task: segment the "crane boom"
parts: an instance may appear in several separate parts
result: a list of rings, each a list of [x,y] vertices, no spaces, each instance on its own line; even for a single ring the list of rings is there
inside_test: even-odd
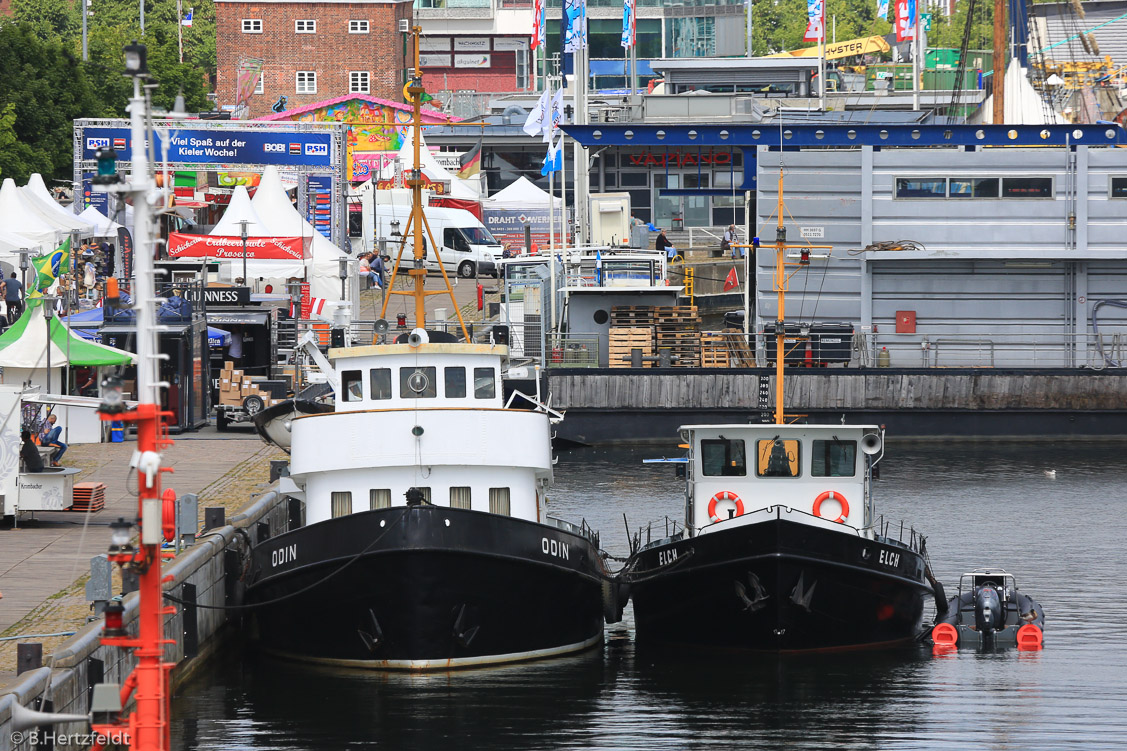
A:
[[[854,56],[864,54],[889,51],[890,47],[887,41],[881,36],[869,36],[871,37],[860,38],[825,44],[825,56],[827,60]],[[766,56],[775,58],[792,57],[817,57],[820,49],[816,46],[794,50],[786,51]]]

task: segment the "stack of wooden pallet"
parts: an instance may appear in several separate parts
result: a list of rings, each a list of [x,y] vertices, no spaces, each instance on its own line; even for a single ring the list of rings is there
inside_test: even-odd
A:
[[[611,310],[611,326],[622,328],[650,328],[654,327],[654,314],[655,308],[651,306],[614,306]]]
[[[754,348],[749,343],[742,329],[728,328],[722,331],[729,354],[730,367],[756,367]]]
[[[105,485],[100,482],[84,482],[73,485],[73,505],[67,510],[78,512],[93,513],[103,510],[105,499]]]
[[[639,349],[644,357],[649,357],[653,355],[653,329],[649,327],[612,327],[609,332],[608,365],[612,368],[631,368],[632,354],[633,349]],[[643,367],[653,367],[653,363],[643,361]]]
[[[695,306],[654,307],[655,335],[655,345],[660,355],[660,350],[667,349],[676,357],[672,364],[676,367],[700,367],[701,363],[700,317]]]
[[[728,346],[725,341],[725,337],[719,334],[705,334],[700,337],[701,347],[701,368],[725,368],[731,365]]]

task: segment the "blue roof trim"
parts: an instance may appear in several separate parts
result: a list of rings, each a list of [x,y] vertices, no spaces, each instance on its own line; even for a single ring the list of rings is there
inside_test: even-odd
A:
[[[1127,131],[1117,125],[985,125],[977,126],[955,125],[916,125],[902,126],[880,125],[761,125],[597,124],[593,125],[562,125],[565,132],[584,146],[725,146],[735,148],[748,148],[760,145],[793,147],[882,146],[1049,146],[1082,145],[1107,147],[1127,146]]]

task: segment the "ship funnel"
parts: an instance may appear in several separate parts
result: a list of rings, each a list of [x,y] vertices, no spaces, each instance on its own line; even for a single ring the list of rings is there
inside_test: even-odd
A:
[[[861,440],[861,450],[867,455],[875,455],[882,449],[882,441],[881,436],[877,433],[866,433]]]

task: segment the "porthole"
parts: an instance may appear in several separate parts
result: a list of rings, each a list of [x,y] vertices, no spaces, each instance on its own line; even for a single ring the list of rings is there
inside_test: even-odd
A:
[[[856,131],[851,129],[852,130],[847,131],[846,135],[849,140],[855,140],[857,136],[857,132]]]
[[[664,130],[658,130],[655,135],[658,140],[664,140],[666,136],[666,134]]]
[[[602,134],[600,130],[596,130],[592,132],[592,136],[594,140],[601,140],[602,136]]]
[[[697,131],[693,130],[689,130],[687,135],[690,140],[695,140],[697,139],[698,135]]]
[[[623,135],[626,140],[632,140],[634,136],[634,132],[631,130],[626,130]]]
[[[719,138],[722,140],[728,140],[728,139],[730,135],[728,131],[726,130],[721,130],[719,134]]]

